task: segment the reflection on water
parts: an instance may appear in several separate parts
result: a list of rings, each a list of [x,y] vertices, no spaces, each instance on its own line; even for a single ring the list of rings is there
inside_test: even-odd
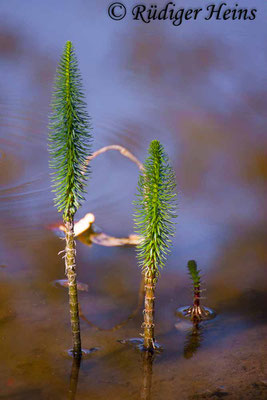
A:
[[[52,282],[50,283],[54,286],[58,286],[67,287],[69,286],[68,280],[66,279],[59,279]],[[88,292],[88,285],[81,282],[77,281],[77,289],[80,291],[84,291]]]
[[[136,350],[138,350],[138,352],[146,352],[146,348],[144,346],[144,339],[140,338],[131,338],[127,339],[122,339],[117,341],[120,343]],[[163,350],[162,346],[157,342],[153,342],[153,353],[156,354],[160,354]],[[143,336],[143,334],[140,334],[140,336]]]
[[[150,140],[156,138],[164,144],[173,162],[179,191],[179,218],[173,252],[159,282],[157,297],[156,324],[157,337],[164,350],[153,363],[153,384],[151,391],[159,399],[186,399],[218,392],[218,387],[224,386],[230,398],[266,398],[264,373],[266,322],[264,273],[266,264],[265,185],[267,174],[264,113],[267,107],[265,76],[267,65],[264,16],[267,10],[265,2],[254,0],[261,17],[255,23],[237,22],[227,24],[191,22],[177,30],[164,23],[136,24],[129,20],[118,22],[107,20],[103,3],[76,1],[75,8],[71,2],[32,2],[30,7],[17,0],[0,4],[4,22],[0,29],[1,81],[0,106],[0,219],[1,225],[0,258],[0,397],[10,399],[66,399],[69,385],[70,360],[63,357],[70,339],[67,291],[56,289],[49,282],[64,279],[64,267],[58,252],[62,250],[62,242],[45,228],[60,219],[53,206],[48,166],[47,141],[47,118],[54,71],[65,40],[72,39],[76,46],[87,95],[88,110],[93,119],[95,140],[94,149],[113,144],[125,147],[142,162]],[[77,240],[77,263],[79,279],[89,290],[80,292],[83,344],[85,348],[101,347],[92,359],[82,361],[79,374],[79,391],[73,383],[70,393],[78,399],[140,399],[140,381],[148,398],[152,372],[152,363],[144,359],[140,365],[140,354],[116,341],[122,338],[136,337],[141,330],[142,314],[136,300],[140,283],[140,271],[137,267],[134,246],[104,246],[93,243],[91,247]],[[139,171],[136,165],[116,151],[108,151],[92,161],[93,171],[85,204],[77,215],[77,221],[90,212],[94,213],[98,225],[113,238],[125,238],[133,231],[132,208]],[[206,267],[205,272],[208,304],[219,316],[196,331],[181,325],[175,330],[175,308],[191,302],[184,264],[193,257]],[[73,368],[73,382],[78,379],[78,368]]]
[[[69,389],[69,393],[68,400],[75,400],[78,383],[79,373],[81,361],[81,359],[77,358],[73,358],[71,371]]]
[[[203,325],[201,325],[198,323],[194,324],[192,324],[192,329],[187,335],[185,340],[184,351],[184,357],[187,359],[191,358],[197,351],[200,346],[203,339],[204,329]]]
[[[143,376],[140,400],[151,400],[151,389],[152,383],[153,367],[153,363],[154,355],[147,351],[142,352],[143,370]]]
[[[91,321],[84,315],[80,305],[79,306],[79,312],[80,318],[84,321],[90,326],[99,331],[113,332],[116,331],[120,329],[127,324],[130,320],[134,318],[140,310],[143,304],[144,298],[144,281],[142,277],[138,293],[138,300],[136,308],[122,321],[118,323],[110,328],[103,328],[98,326]],[[79,285],[77,285],[78,287],[78,291],[79,289]]]

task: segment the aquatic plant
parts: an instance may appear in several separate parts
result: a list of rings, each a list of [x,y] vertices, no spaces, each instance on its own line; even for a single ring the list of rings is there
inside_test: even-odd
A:
[[[142,384],[140,396],[140,400],[151,400],[152,379],[153,374],[153,370],[154,354],[148,351],[142,353],[143,374],[142,378]]]
[[[201,306],[200,303],[201,295],[200,297],[201,291],[201,278],[200,271],[197,266],[197,264],[195,260],[189,260],[187,266],[189,275],[192,281],[193,285],[193,305],[186,310],[186,313],[191,319],[194,323],[197,323],[206,318],[209,314],[208,310]]]
[[[156,284],[160,274],[160,270],[164,267],[167,255],[170,251],[171,238],[174,234],[174,224],[173,220],[176,216],[176,210],[175,175],[163,147],[158,140],[153,140],[150,144],[147,158],[139,178],[138,187],[137,201],[134,202],[135,206],[135,212],[134,216],[136,233],[141,236],[141,240],[137,247],[137,255],[144,277],[144,286],[145,290],[143,334],[144,340],[144,348],[151,351],[155,346],[154,331],[155,291]]]
[[[177,317],[182,318],[186,318],[191,320],[193,324],[193,338],[196,337],[197,333],[199,329],[199,324],[203,321],[211,320],[216,317],[215,311],[210,308],[201,305],[200,300],[202,299],[201,294],[205,289],[201,288],[202,284],[201,276],[200,271],[197,266],[196,260],[190,260],[187,265],[188,273],[192,281],[193,285],[193,306],[184,306],[177,308],[175,313]],[[175,326],[177,327],[177,323]]]
[[[81,78],[75,53],[72,43],[69,40],[66,44],[58,66],[53,95],[51,104],[52,110],[49,127],[50,128],[49,137],[50,168],[53,168],[52,179],[55,195],[54,201],[58,211],[63,214],[63,221],[65,225],[65,232],[66,246],[64,251],[65,263],[65,271],[68,279],[69,295],[70,316],[73,342],[73,353],[74,357],[81,357],[81,345],[78,300],[76,270],[76,253],[74,235],[74,216],[81,203],[84,198],[85,186],[90,170],[86,163],[86,159],[90,154],[91,146],[90,119],[87,113],[85,104]]]

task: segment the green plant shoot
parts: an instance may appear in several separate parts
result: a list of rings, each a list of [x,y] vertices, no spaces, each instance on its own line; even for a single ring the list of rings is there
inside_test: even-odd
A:
[[[193,283],[193,306],[189,307],[186,311],[186,314],[189,315],[194,324],[197,324],[204,319],[206,319],[209,315],[209,311],[200,305],[201,293],[201,279],[200,270],[198,269],[197,264],[195,260],[189,260],[187,266],[189,275]]]
[[[68,41],[65,46],[57,71],[51,105],[52,109],[52,113],[49,126],[50,130],[49,137],[50,167],[54,170],[52,174],[53,185],[55,196],[54,200],[58,211],[63,214],[63,220],[65,224],[66,237],[65,260],[66,274],[68,278],[70,311],[73,343],[73,353],[74,357],[81,357],[81,346],[79,316],[78,303],[75,254],[76,255],[74,235],[74,216],[84,197],[86,180],[90,171],[87,165],[86,160],[90,153],[91,148],[90,119],[87,113],[82,86],[81,76],[78,67],[78,63],[72,43]]]
[[[197,265],[196,261],[192,260],[189,260],[187,265],[189,276],[191,277],[193,284],[194,287],[200,288],[201,278],[200,273],[200,269],[199,271]]]
[[[138,188],[137,201],[134,202],[135,206],[135,229],[137,234],[142,238],[140,243],[137,247],[137,257],[143,273],[145,282],[145,296],[144,319],[143,327],[144,329],[144,347],[149,350],[153,350],[154,346],[154,315],[155,287],[161,270],[165,265],[166,257],[170,250],[171,240],[174,235],[175,229],[174,217],[176,219],[176,200],[177,196],[175,192],[176,187],[175,180],[175,175],[163,147],[158,140],[154,140],[150,144],[148,155],[138,182]]]

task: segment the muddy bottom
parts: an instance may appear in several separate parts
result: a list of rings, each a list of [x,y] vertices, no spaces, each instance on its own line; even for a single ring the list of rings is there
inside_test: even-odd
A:
[[[43,246],[35,246],[37,263],[25,264],[23,272],[15,271],[14,263],[1,270],[0,313],[1,360],[0,369],[0,399],[96,399],[171,399],[265,399],[267,395],[266,376],[264,369],[265,350],[264,341],[267,331],[264,315],[265,296],[259,290],[249,290],[241,293],[239,297],[219,296],[217,292],[211,290],[204,303],[216,311],[216,318],[199,324],[199,329],[195,330],[191,322],[177,317],[175,310],[190,301],[190,290],[185,290],[187,277],[176,273],[165,271],[164,278],[157,286],[156,340],[164,350],[148,358],[134,346],[125,345],[128,339],[141,337],[142,310],[139,295],[139,273],[135,266],[135,253],[133,248],[114,250],[116,265],[109,260],[110,251],[96,246],[89,248],[78,242],[77,249],[80,281],[88,286],[88,291],[80,290],[79,295],[81,310],[84,317],[81,322],[83,349],[96,349],[79,363],[68,356],[67,351],[71,345],[66,285],[50,285],[53,280],[62,278],[62,266],[56,252],[63,243],[51,233],[44,231],[42,243],[50,244],[49,251],[45,251]]]

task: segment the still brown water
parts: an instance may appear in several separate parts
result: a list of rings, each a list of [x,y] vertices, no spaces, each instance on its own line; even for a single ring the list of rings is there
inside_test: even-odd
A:
[[[19,1],[1,3],[0,53],[1,57],[0,132],[0,220],[1,224],[0,265],[0,399],[43,399],[138,400],[218,399],[267,399],[267,379],[264,361],[266,357],[266,283],[264,272],[266,261],[265,191],[267,174],[265,121],[267,104],[266,87],[266,27],[263,16],[254,24],[231,23],[227,25],[194,23],[178,30],[164,24],[147,25],[108,21],[104,12],[105,2],[93,4],[78,0],[75,10],[72,2],[32,2],[26,6]],[[78,279],[89,287],[79,294],[83,314],[91,323],[81,321],[83,348],[100,348],[78,365],[65,355],[71,344],[67,289],[51,282],[65,278],[63,261],[58,254],[65,244],[47,227],[61,220],[53,206],[48,167],[47,144],[47,118],[54,71],[65,40],[74,40],[83,76],[89,112],[93,119],[95,141],[94,150],[109,144],[122,144],[143,162],[150,139],[158,138],[166,147],[176,171],[179,200],[179,215],[173,251],[157,287],[156,336],[164,350],[152,359],[146,358],[135,349],[117,341],[140,336],[142,319],[142,309],[118,329],[111,328],[127,319],[137,306],[140,275],[136,262],[134,247],[105,247],[77,242]],[[122,237],[132,233],[132,207],[139,168],[116,152],[108,152],[92,161],[93,174],[88,187],[88,196],[76,219],[93,211],[98,226],[107,234]],[[185,267],[188,259],[196,259],[203,272],[206,291],[203,304],[215,310],[218,317],[203,324],[198,332],[175,316],[175,309],[191,303],[191,290]],[[255,1],[262,16],[267,15],[266,4]]]

